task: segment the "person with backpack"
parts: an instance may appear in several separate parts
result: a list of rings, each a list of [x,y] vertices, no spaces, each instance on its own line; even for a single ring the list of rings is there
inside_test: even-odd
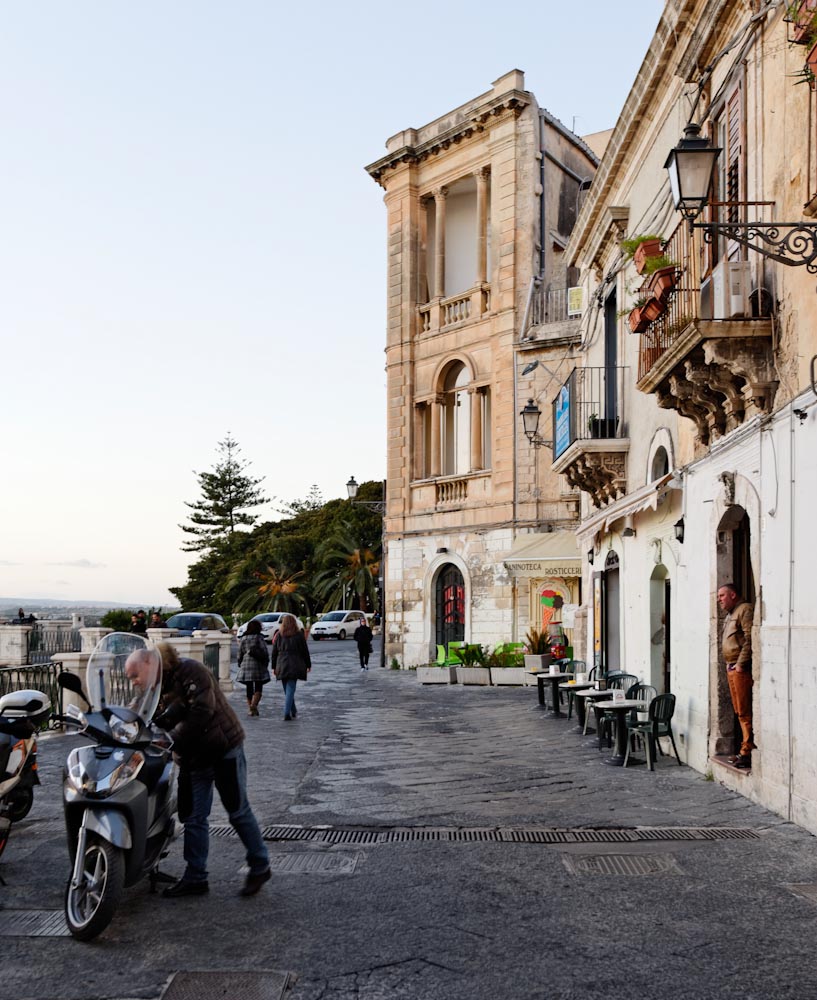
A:
[[[236,680],[245,685],[247,693],[248,715],[252,717],[260,716],[258,707],[262,697],[263,685],[271,680],[268,668],[270,657],[262,631],[261,623],[253,619],[248,623],[246,631],[239,645],[238,660],[239,669]]]

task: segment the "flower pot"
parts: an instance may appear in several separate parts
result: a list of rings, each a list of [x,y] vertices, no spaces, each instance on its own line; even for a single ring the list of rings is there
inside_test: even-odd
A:
[[[465,685],[475,685],[490,686],[491,682],[491,675],[490,668],[486,667],[472,667],[458,666],[456,670],[458,683]]]
[[[506,685],[523,686],[525,683],[525,667],[490,667],[491,684],[495,686]]]
[[[815,30],[815,14],[817,14],[817,0],[801,0],[796,13],[792,20],[792,41],[801,44],[805,44],[812,41]]]
[[[588,428],[590,437],[596,439],[609,439],[615,437],[618,420],[615,418],[602,418],[592,417],[588,422]]]
[[[634,263],[638,274],[642,274],[649,258],[660,256],[662,252],[660,240],[657,239],[653,240],[647,240],[640,243],[635,252],[633,258]]]
[[[675,266],[673,265],[656,270],[650,278],[649,285],[649,290],[653,298],[657,299],[659,302],[664,303],[675,286],[677,274]]]
[[[544,654],[524,654],[524,668],[527,670],[538,670],[545,671],[551,662],[551,657],[549,653]]]
[[[441,667],[437,666],[423,666],[417,667],[416,671],[418,682],[422,684],[453,684],[457,682],[456,667],[446,665]]]
[[[650,322],[645,318],[643,307],[637,307],[629,313],[628,320],[632,333],[643,333],[647,328]]]
[[[647,319],[648,323],[651,323],[658,319],[666,310],[666,305],[660,300],[654,297],[649,299],[641,311],[643,316]]]
[[[806,61],[806,67],[811,73],[813,77],[817,77],[817,43],[809,51]]]

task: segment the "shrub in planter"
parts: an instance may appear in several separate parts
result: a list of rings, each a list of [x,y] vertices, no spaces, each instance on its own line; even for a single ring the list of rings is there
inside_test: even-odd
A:
[[[627,258],[633,259],[638,274],[643,274],[648,260],[662,254],[663,237],[655,234],[639,234],[621,242],[621,247]]]

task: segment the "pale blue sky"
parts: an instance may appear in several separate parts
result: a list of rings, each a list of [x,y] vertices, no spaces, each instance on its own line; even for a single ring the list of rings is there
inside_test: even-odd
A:
[[[522,69],[539,103],[581,134],[613,126],[660,16],[661,0],[582,3],[415,3],[398,9],[372,2],[279,5],[251,0],[125,3],[40,0],[4,7],[0,27],[0,316],[3,382],[0,511],[0,595],[168,603],[167,586],[184,583],[189,556],[180,551],[184,501],[198,497],[194,471],[212,467],[218,441],[230,429],[270,494],[291,501],[317,483],[326,498],[344,495],[347,477],[381,479],[385,468],[384,372],[385,217],[381,191],[362,169],[383,154],[387,136],[425,123],[490,88],[491,82],[512,68]]]

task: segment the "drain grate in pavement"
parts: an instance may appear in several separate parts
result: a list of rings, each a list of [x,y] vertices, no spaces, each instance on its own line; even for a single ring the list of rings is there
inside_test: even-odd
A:
[[[273,825],[263,829],[264,839],[270,841],[308,841],[324,844],[375,845],[416,842],[499,842],[529,844],[592,843],[632,843],[654,841],[698,841],[759,840],[758,832],[744,828],[692,828],[670,827],[598,828],[557,829],[553,828],[438,828],[430,827],[349,827]],[[235,836],[230,826],[210,827],[213,836]]]
[[[269,970],[250,972],[231,971],[227,972],[213,971],[175,972],[162,995],[160,1000],[232,1000],[236,997],[240,997],[244,1000],[281,1000],[289,980],[288,974]]]
[[[607,855],[562,855],[562,860],[569,873],[576,875],[617,875],[634,876],[672,874],[683,874],[674,857],[667,855],[635,855],[631,854],[617,855]]]
[[[26,910],[4,909],[0,911],[0,937],[46,937],[69,936],[70,933],[65,922],[63,910]]]
[[[283,874],[353,874],[360,859],[358,855],[352,855],[317,853],[287,853],[271,858],[270,865],[273,872]]]
[[[817,884],[786,884],[785,887],[793,894],[810,902],[817,904]]]

